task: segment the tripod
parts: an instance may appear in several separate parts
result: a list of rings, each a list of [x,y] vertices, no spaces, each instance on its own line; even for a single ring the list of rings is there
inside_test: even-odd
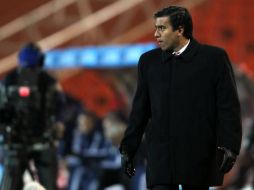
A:
[[[34,178],[33,174],[29,167],[29,154],[33,151],[40,151],[45,149],[49,147],[49,145],[45,144],[38,143],[33,145],[28,146],[24,146],[23,144],[4,145],[5,156],[4,163],[4,171],[2,181],[0,188],[2,190],[22,190],[23,186],[23,173],[27,168],[29,172],[34,180]]]
[[[17,190],[22,189],[22,177],[23,173],[22,169],[21,164],[25,162],[25,156],[21,150],[22,149],[10,148],[4,147],[5,151],[4,167],[4,172],[1,185],[1,189],[6,190]]]

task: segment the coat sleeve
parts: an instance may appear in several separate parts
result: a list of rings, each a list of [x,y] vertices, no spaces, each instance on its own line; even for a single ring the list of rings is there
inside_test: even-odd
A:
[[[132,109],[130,113],[129,122],[128,126],[126,130],[120,146],[120,152],[124,152],[123,151],[127,152],[130,157],[134,157],[135,154],[142,139],[143,134],[146,126],[151,115],[150,107],[150,103],[148,89],[146,78],[144,75],[144,64],[145,66],[143,55],[140,58],[138,65],[138,77],[136,93],[135,94],[132,105]]]
[[[239,154],[240,149],[241,145],[242,131],[241,119],[240,106],[233,70],[228,57],[227,53],[223,50],[219,53],[218,57],[217,64],[216,93],[216,99],[217,121],[217,146],[225,147],[231,150],[237,154]]]

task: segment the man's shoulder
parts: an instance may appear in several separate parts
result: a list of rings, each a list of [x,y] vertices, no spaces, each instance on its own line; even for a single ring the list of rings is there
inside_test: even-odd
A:
[[[146,52],[141,55],[142,58],[149,58],[154,57],[161,56],[161,52],[162,52],[161,48],[156,48],[151,50],[150,50]]]
[[[202,47],[203,51],[204,51],[210,54],[215,55],[220,55],[225,53],[226,51],[222,48],[217,46],[205,44],[203,44]]]
[[[161,59],[161,55],[162,51],[160,48],[156,48],[151,50],[150,50],[144,53],[140,56],[139,64],[140,66],[142,65],[146,65],[147,66],[143,66],[147,68],[150,67],[148,66],[156,62]]]

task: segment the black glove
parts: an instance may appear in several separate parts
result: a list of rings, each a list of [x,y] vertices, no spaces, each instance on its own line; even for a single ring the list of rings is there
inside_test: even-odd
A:
[[[223,152],[223,156],[222,165],[221,163],[220,168],[221,172],[226,173],[230,171],[234,165],[237,157],[237,155],[230,150],[224,147],[219,147],[217,148],[218,150]]]
[[[121,161],[122,167],[124,171],[125,174],[130,178],[134,176],[135,174],[135,170],[133,162],[132,158],[131,160],[130,158],[126,152],[122,152],[121,155]]]

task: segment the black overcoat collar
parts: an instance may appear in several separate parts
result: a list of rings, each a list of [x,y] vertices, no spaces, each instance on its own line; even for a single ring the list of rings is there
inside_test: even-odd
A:
[[[174,58],[179,59],[184,62],[188,62],[197,54],[199,47],[200,49],[201,44],[194,39],[191,39],[190,43],[187,47],[185,51],[181,54],[177,56],[173,55],[172,52],[173,51],[165,50],[167,51],[162,51],[162,62],[165,63],[169,62],[170,60]]]

